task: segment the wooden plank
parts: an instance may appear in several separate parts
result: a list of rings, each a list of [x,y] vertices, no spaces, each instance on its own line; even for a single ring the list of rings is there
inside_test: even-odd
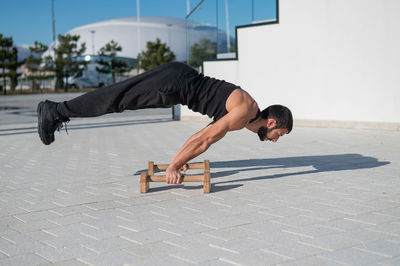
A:
[[[155,175],[155,171],[164,171],[168,168],[169,164],[161,164],[155,165],[153,161],[148,161],[148,172],[142,172],[140,179],[140,193],[147,193],[149,189],[149,182],[166,182],[166,175]],[[182,175],[182,182],[203,182],[204,193],[209,193],[211,188],[210,177],[210,164],[209,160],[206,160],[202,163],[191,163],[187,164],[187,170],[194,169],[204,169],[204,174],[202,175],[196,174],[198,175]]]
[[[188,165],[188,169],[204,169],[204,163],[188,163],[190,164],[186,164]],[[158,165],[154,165],[154,170],[163,171],[164,171],[168,168],[169,164],[156,164]]]
[[[205,160],[204,163],[204,172],[210,172],[210,164],[209,160]]]
[[[154,163],[153,161],[149,161],[148,164],[148,173],[149,175],[153,175],[154,173],[154,169],[155,171],[154,167]]]
[[[149,188],[149,183],[147,179],[148,176],[146,172],[142,172],[141,174],[140,181],[140,193],[147,193]]]
[[[204,177],[204,182],[203,189],[204,193],[209,193],[211,189],[210,178],[210,172],[205,172]]]
[[[204,180],[204,175],[184,175],[183,178],[183,182],[203,182]],[[166,182],[166,175],[148,175],[147,177],[147,181],[150,182]]]

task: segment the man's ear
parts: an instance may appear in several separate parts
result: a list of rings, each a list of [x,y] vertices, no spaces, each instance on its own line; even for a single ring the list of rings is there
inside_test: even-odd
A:
[[[275,119],[271,118],[267,119],[267,128],[272,128],[276,127],[277,123]]]

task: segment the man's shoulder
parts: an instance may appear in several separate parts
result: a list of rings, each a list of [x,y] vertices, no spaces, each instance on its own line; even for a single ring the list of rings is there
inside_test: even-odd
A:
[[[249,93],[240,88],[236,88],[231,94],[228,98],[227,101],[226,105],[226,109],[228,113],[233,110],[236,109],[240,109],[244,114],[249,116],[252,117],[256,116],[259,109],[258,105],[255,100],[251,97]]]
[[[230,130],[236,130],[244,128],[249,122],[251,120],[257,115],[259,109],[257,104],[251,96],[246,92],[240,89],[236,90],[229,96],[226,107],[227,113],[222,119],[229,125]]]

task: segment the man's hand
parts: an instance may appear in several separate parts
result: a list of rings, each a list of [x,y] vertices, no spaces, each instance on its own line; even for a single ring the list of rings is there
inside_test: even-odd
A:
[[[179,170],[172,168],[174,167],[168,167],[166,170],[166,183],[171,184],[181,184],[183,179],[181,174]],[[187,165],[185,164],[180,170],[186,172],[187,170]]]
[[[188,164],[186,164],[180,168],[180,171],[186,172],[188,169]]]

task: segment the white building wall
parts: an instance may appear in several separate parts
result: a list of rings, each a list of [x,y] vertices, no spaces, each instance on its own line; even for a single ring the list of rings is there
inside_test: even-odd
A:
[[[185,61],[187,56],[186,49],[186,22],[182,19],[163,17],[141,17],[140,26],[140,52],[138,45],[138,25],[136,17],[123,18],[107,20],[81,26],[70,30],[65,34],[79,35],[80,37],[78,44],[86,43],[86,50],[85,54],[98,54],[101,47],[113,40],[122,46],[122,52],[117,52],[117,56],[132,58],[136,58],[139,53],[147,49],[146,44],[150,41],[154,42],[158,38],[169,46],[176,56],[176,60],[181,61]],[[54,54],[51,49],[42,56]],[[93,51],[94,44],[94,53]]]
[[[279,0],[279,24],[242,28],[238,28],[238,61],[229,63],[225,61],[206,62],[204,68],[207,75],[224,78],[228,81],[235,82],[252,95],[262,108],[275,103],[280,103],[289,107],[292,111],[297,124],[316,125],[327,125],[374,128],[400,129],[400,0]]]
[[[185,45],[186,35],[186,30],[184,25],[165,24],[146,22],[141,22],[140,28],[141,38],[140,46],[141,51],[138,50],[137,34],[138,33],[136,21],[126,22],[119,22],[117,21],[113,23],[103,23],[91,24],[74,29],[68,32],[68,34],[81,36],[78,44],[86,42],[86,53],[92,54],[92,36],[89,30],[96,30],[94,37],[95,41],[95,54],[97,54],[101,47],[113,40],[123,47],[123,51],[118,53],[118,56],[133,58],[136,58],[139,53],[147,49],[146,45],[148,41],[154,42],[158,37],[162,42],[167,44],[175,54],[178,61],[186,60],[186,49]]]

